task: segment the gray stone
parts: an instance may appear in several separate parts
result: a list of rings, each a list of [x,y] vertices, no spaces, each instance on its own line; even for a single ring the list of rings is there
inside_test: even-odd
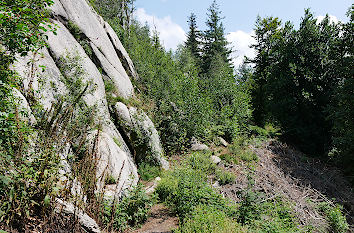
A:
[[[128,74],[132,76],[134,79],[138,79],[139,78],[134,66],[134,65],[127,52],[123,46],[121,42],[116,34],[109,24],[106,22],[105,21],[104,27],[110,39],[116,50],[117,54],[120,58],[123,65]]]
[[[36,120],[28,103],[26,99],[21,93],[21,92],[16,89],[16,88],[12,88],[12,93],[15,98],[15,102],[17,102],[20,118],[25,121],[31,125],[32,125],[36,124]]]
[[[108,107],[103,79],[100,69],[114,84],[120,97],[129,98],[134,95],[133,87],[128,75],[135,79],[138,77],[132,61],[113,30],[89,5],[86,0],[56,0],[51,8],[53,16],[52,24],[57,25],[57,36],[48,31],[48,48],[43,48],[37,53],[30,54],[26,57],[19,57],[17,62],[13,67],[23,79],[25,96],[20,95],[19,98],[26,108],[30,108],[24,97],[33,94],[47,111],[57,102],[58,97],[68,95],[69,91],[63,80],[63,75],[58,65],[59,58],[78,55],[85,74],[81,77],[84,82],[92,82],[94,89],[83,96],[83,99],[88,106],[94,106],[97,112],[96,123],[100,125],[100,131],[94,131],[89,133],[88,139],[92,145],[96,144],[97,167],[96,171],[97,183],[97,192],[102,192],[115,196],[137,184],[138,180],[137,168],[132,155],[125,141],[112,121]],[[168,169],[169,164],[163,157],[163,151],[158,133],[149,117],[143,112],[131,107],[129,108],[123,104],[117,104],[115,108],[116,115],[120,116],[125,128],[140,129],[148,139],[148,144],[151,151],[164,169]],[[94,63],[80,44],[65,26],[69,20],[78,26],[87,38],[95,56]],[[70,147],[60,155],[62,159],[62,169],[60,169],[60,180],[64,182],[72,174],[70,164],[67,159],[71,151]],[[81,189],[81,184],[75,181],[71,186],[73,195],[84,200]],[[112,176],[118,181],[114,188],[105,184],[106,176]]]
[[[115,115],[117,119],[121,122],[123,129],[125,133],[130,139],[131,143],[135,140],[141,140],[141,138],[136,139],[130,136],[134,132],[139,132],[138,136],[140,135],[146,138],[147,143],[146,147],[151,151],[147,151],[147,153],[151,154],[161,166],[163,169],[168,170],[169,168],[169,163],[163,156],[163,151],[159,135],[151,119],[147,116],[145,112],[140,111],[133,107],[128,107],[122,103],[117,103],[114,107],[113,105]],[[143,154],[138,156],[144,156]]]
[[[217,189],[221,187],[218,181],[215,181],[213,185],[212,186],[212,187]]]
[[[125,128],[129,127],[133,127],[133,124],[128,107],[124,104],[120,102],[117,102],[114,107],[115,112],[118,117],[120,121],[120,122],[125,124]]]
[[[221,137],[218,137],[218,139],[221,145],[225,147],[226,147],[230,144],[227,142],[226,141],[226,140]]]
[[[95,87],[94,91],[86,94],[83,98],[88,105],[96,107],[98,118],[95,120],[102,125],[102,130],[99,134],[97,152],[98,156],[97,169],[96,173],[98,180],[97,185],[98,191],[104,191],[104,180],[106,176],[113,176],[119,181],[119,189],[127,187],[136,184],[138,180],[137,169],[130,152],[124,141],[116,128],[110,119],[110,115],[108,109],[104,85],[102,77],[96,66],[90,59],[80,45],[65,27],[64,25],[57,21],[53,22],[61,27],[57,31],[57,36],[49,34],[48,44],[55,61],[60,57],[67,56],[69,52],[73,54],[77,53],[82,60],[83,68],[86,74],[83,78],[83,81],[91,81]],[[91,140],[94,140],[96,133],[92,132]],[[124,168],[122,165],[124,162]]]
[[[60,16],[66,19],[68,19],[68,16],[65,10],[60,1],[54,1],[53,5],[50,8],[56,16]]]
[[[121,91],[123,90],[125,91],[119,94],[125,94],[121,97],[128,98],[133,96],[133,90],[132,85],[126,72],[106,31],[103,24],[102,20],[93,10],[87,3],[85,0],[55,0],[60,2],[64,9],[68,17],[68,19],[78,26],[80,29],[86,36],[95,46],[100,52],[100,57],[99,58],[103,68],[108,74],[107,70],[109,70],[109,75],[111,80],[114,80],[114,83],[117,89]],[[102,64],[103,56],[105,60],[104,64]],[[106,61],[108,61],[110,65],[106,64]],[[95,53],[97,56],[97,51]]]
[[[200,142],[195,138],[192,138],[191,143],[191,150],[194,151],[206,151],[210,150],[208,146]]]
[[[90,44],[93,50],[93,51],[100,62],[100,64],[112,83],[113,83],[118,93],[117,94],[122,97],[127,99],[131,97],[133,92],[133,87],[131,82],[128,76],[127,76],[123,67],[120,67],[120,69],[116,69],[111,63],[110,61],[106,59],[106,58],[95,45],[91,42]]]
[[[212,157],[210,158],[213,163],[218,164],[222,161],[221,160],[218,156],[212,155],[214,156],[210,156]]]
[[[29,55],[25,57],[18,57],[12,68],[21,76],[25,93],[33,95],[46,110],[49,110],[54,102],[57,96],[67,94],[67,90],[64,84],[61,80],[61,74],[56,64],[45,47],[37,52],[39,53],[29,53]]]
[[[78,220],[81,226],[86,232],[95,233],[100,233],[101,231],[96,221],[89,216],[83,211],[77,207],[74,206],[74,204],[67,202],[63,201],[60,199],[56,199],[56,206],[55,211],[59,214],[66,215],[75,215],[75,216]]]
[[[120,148],[111,136],[106,133],[102,132],[99,139],[98,146],[99,155],[97,169],[98,186],[98,190],[104,189],[105,183],[105,177],[111,176],[118,181],[117,190],[121,191],[138,183],[138,175],[136,166],[132,157],[130,156]]]
[[[160,177],[156,177],[152,185],[146,188],[145,191],[148,195],[149,194],[154,193],[158,184],[161,180],[161,179]]]

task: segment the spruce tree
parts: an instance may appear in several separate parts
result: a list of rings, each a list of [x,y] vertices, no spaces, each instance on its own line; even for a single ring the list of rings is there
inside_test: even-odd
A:
[[[185,46],[191,53],[198,63],[201,57],[200,52],[200,44],[201,34],[197,27],[196,20],[196,16],[193,12],[188,19],[189,27],[189,31],[187,35],[187,41],[185,42]]]
[[[213,59],[218,56],[222,57],[223,61],[227,63],[230,69],[230,72],[232,72],[233,68],[231,61],[230,55],[232,51],[231,49],[227,47],[229,44],[225,37],[224,27],[221,21],[224,17],[221,17],[221,12],[218,5],[215,0],[214,0],[210,7],[209,7],[207,15],[208,17],[206,24],[208,28],[204,33],[203,61],[202,67],[205,73],[210,69]]]

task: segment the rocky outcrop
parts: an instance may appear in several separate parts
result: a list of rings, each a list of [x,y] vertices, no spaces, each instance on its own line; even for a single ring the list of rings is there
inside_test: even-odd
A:
[[[118,101],[113,108],[116,118],[122,127],[125,134],[129,140],[131,144],[136,145],[141,148],[136,148],[136,157],[140,158],[147,155],[152,157],[163,169],[168,170],[169,168],[169,164],[166,160],[163,155],[163,150],[160,141],[159,135],[153,123],[149,117],[142,111],[134,107],[128,107],[124,104]]]
[[[78,27],[89,41],[95,55],[98,59],[103,70],[114,84],[121,97],[128,98],[133,96],[133,86],[126,71],[123,66],[119,57],[116,51],[124,51],[116,49],[116,48],[110,39],[115,35],[114,31],[107,32],[105,28],[107,24],[102,18],[95,13],[85,0],[57,0],[58,3],[52,9],[56,17],[64,23],[71,22]],[[126,52],[123,62],[131,60]],[[116,35],[115,38],[116,43],[117,45],[119,40]],[[133,72],[129,70],[130,73],[137,73]]]
[[[147,144],[149,151],[145,154],[152,154],[163,168],[168,169],[168,163],[163,157],[163,152],[158,133],[149,117],[142,111],[132,107],[123,109],[120,114],[116,110],[113,118],[110,113],[105,89],[105,80],[113,84],[117,94],[120,98],[127,99],[134,97],[134,89],[130,78],[138,79],[138,75],[128,54],[120,42],[118,37],[108,23],[103,20],[89,5],[86,0],[55,0],[52,8],[52,22],[56,29],[56,33],[49,32],[47,42],[48,46],[35,53],[30,54],[25,58],[20,57],[13,67],[23,79],[24,94],[16,91],[24,106],[31,113],[30,107],[25,98],[29,97],[37,99],[42,106],[44,110],[50,110],[60,97],[70,95],[72,91],[63,77],[68,77],[79,79],[84,83],[90,83],[91,90],[84,94],[82,98],[87,106],[95,110],[95,121],[100,128],[88,134],[89,145],[95,144],[97,153],[96,174],[97,181],[96,192],[107,192],[111,196],[119,196],[122,191],[137,184],[138,180],[137,166],[133,156],[136,151],[129,135],[139,129],[147,139]],[[63,69],[63,62],[70,57],[80,64],[81,72],[77,78],[71,70]],[[62,177],[71,172],[70,163],[63,160],[64,169],[60,170]],[[117,180],[113,188],[105,182],[107,177]],[[118,117],[120,119],[118,123],[111,120]],[[30,114],[29,122],[35,121]],[[63,154],[62,159],[66,160],[68,156]],[[146,153],[139,153],[140,158]]]
[[[36,120],[32,113],[31,109],[26,99],[21,93],[21,92],[14,88],[12,93],[15,98],[16,103],[17,101],[18,110],[20,114],[20,118],[24,121],[30,124],[30,125],[34,125],[36,122]]]

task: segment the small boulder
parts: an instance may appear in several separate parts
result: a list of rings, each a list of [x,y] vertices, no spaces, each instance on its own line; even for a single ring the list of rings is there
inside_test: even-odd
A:
[[[147,194],[150,194],[154,192],[157,186],[159,181],[161,181],[161,178],[160,177],[156,177],[152,186],[146,188],[145,191]]]
[[[74,205],[74,204],[57,199],[56,202],[56,207],[55,211],[60,214],[65,215],[75,215],[84,231],[86,232],[95,233],[99,233],[101,232],[99,227],[96,221],[89,216],[83,211]]]
[[[191,150],[194,151],[205,151],[210,150],[208,146],[200,142],[195,138],[193,137],[191,141]]]
[[[225,146],[223,147],[227,147],[229,144],[226,140],[221,137],[218,137],[218,139],[220,143],[220,145]]]
[[[211,155],[211,161],[216,164],[218,164],[222,161],[221,160],[218,156],[213,155],[212,157]]]
[[[216,182],[211,186],[214,188],[220,188],[221,187],[218,181],[214,181]]]

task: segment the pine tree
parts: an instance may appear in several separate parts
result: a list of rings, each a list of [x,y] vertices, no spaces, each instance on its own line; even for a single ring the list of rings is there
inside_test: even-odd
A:
[[[216,2],[216,0],[214,0],[208,10],[208,18],[206,24],[208,28],[204,33],[204,38],[203,59],[203,63],[202,67],[205,73],[210,69],[212,62],[213,58],[218,57],[216,56],[221,56],[224,62],[227,63],[230,68],[231,73],[233,68],[231,61],[230,55],[232,51],[228,46],[229,44],[225,37],[224,27],[221,21],[224,17],[221,17],[221,11],[219,10],[219,6]]]
[[[133,14],[135,10],[135,5],[134,7],[135,0],[91,0],[95,7],[95,8],[101,16],[107,20],[107,19],[111,20],[116,19],[123,28],[129,32],[132,21]]]
[[[193,12],[188,19],[189,27],[189,31],[187,35],[187,40],[185,43],[185,47],[189,50],[196,60],[198,62],[201,58],[200,52],[201,52],[200,44],[201,34],[197,27],[196,20],[196,16]]]

